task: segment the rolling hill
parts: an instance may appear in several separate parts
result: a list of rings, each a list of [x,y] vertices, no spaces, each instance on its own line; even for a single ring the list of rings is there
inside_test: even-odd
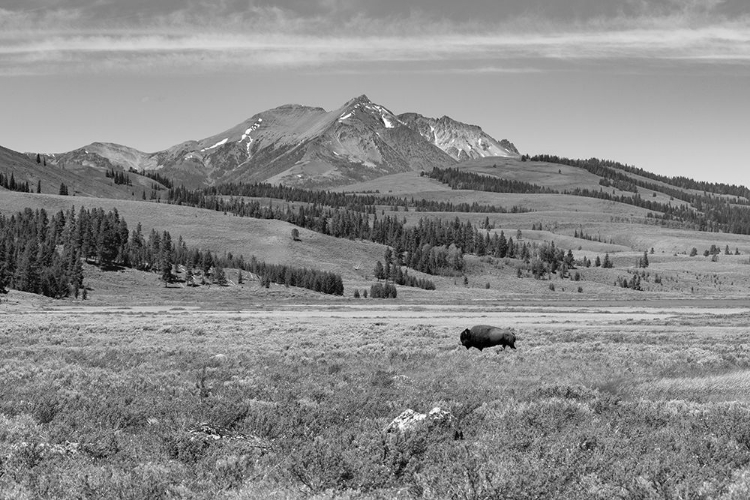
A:
[[[289,214],[317,206],[329,211],[363,210],[362,200],[330,207],[321,198],[300,202],[220,190],[228,183],[262,183],[371,197],[366,217],[391,217],[408,228],[439,220],[444,225],[469,222],[477,237],[496,238],[502,233],[536,252],[549,245],[572,251],[581,283],[571,282],[574,273],[550,274],[547,279],[530,279],[531,259],[467,253],[462,271],[430,276],[411,269],[412,276],[433,279],[440,293],[402,286],[398,296],[406,300],[452,301],[491,300],[501,297],[542,297],[548,300],[627,299],[705,297],[742,297],[750,283],[748,220],[748,189],[740,187],[666,178],[613,162],[520,156],[511,142],[494,140],[477,126],[463,124],[449,118],[432,119],[414,113],[396,114],[362,95],[333,110],[290,104],[259,113],[230,129],[198,141],[188,141],[153,154],[110,143],[96,143],[65,153],[39,157],[0,148],[0,173],[28,184],[33,192],[39,183],[41,194],[12,193],[0,188],[0,214],[7,216],[28,207],[53,212],[71,207],[116,208],[132,228],[140,222],[145,230],[169,231],[192,247],[257,257],[266,262],[341,273],[348,296],[353,289],[367,289],[373,282],[374,265],[387,251],[384,245],[350,236],[338,237],[299,227],[300,242],[289,236],[298,227],[283,220],[233,216],[232,210],[204,210],[218,199],[279,208]],[[158,181],[135,172],[161,176],[194,191],[174,205],[143,200],[167,201],[173,195]],[[451,186],[434,178],[433,167],[439,173],[469,173],[474,180]],[[610,253],[614,269],[584,265]],[[507,192],[486,190],[493,179],[515,184]],[[644,281],[640,291],[620,286],[637,275]],[[132,185],[114,183],[111,172],[127,175]],[[645,251],[651,256],[648,270],[637,266]],[[57,196],[61,184],[68,186],[72,196]],[[103,288],[108,273],[97,273],[98,286]],[[532,184],[545,192],[523,191]],[[711,248],[723,250],[705,255]],[[478,188],[475,179],[485,179]]]
[[[17,182],[28,182],[32,191],[36,192],[38,185],[42,194],[59,194],[61,184],[65,184],[70,195],[118,199],[141,199],[145,196],[151,199],[151,193],[165,189],[163,185],[149,178],[132,173],[128,175],[132,185],[115,184],[114,180],[106,176],[107,170],[115,169],[121,171],[106,159],[94,153],[88,152],[84,149],[77,150],[59,161],[50,161],[46,155],[43,162],[38,163],[27,155],[0,146],[0,172],[8,177],[12,174]],[[163,194],[156,192],[155,197]]]

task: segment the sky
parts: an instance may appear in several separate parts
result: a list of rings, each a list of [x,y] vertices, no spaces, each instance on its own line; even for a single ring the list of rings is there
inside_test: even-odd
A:
[[[114,142],[152,153],[187,140],[212,136],[270,108],[291,103],[334,109],[361,93],[396,113],[414,112],[433,117],[447,116],[482,127],[492,137],[511,140],[522,153],[614,160],[664,175],[750,186],[750,2],[743,0],[352,0],[0,0],[0,146],[24,152],[65,152],[97,141]]]

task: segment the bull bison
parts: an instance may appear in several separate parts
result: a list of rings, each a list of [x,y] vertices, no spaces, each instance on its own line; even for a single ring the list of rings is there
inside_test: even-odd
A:
[[[503,350],[508,346],[515,350],[516,335],[511,329],[504,329],[487,325],[477,325],[461,332],[460,339],[462,345],[467,349],[474,347],[481,351],[485,348],[497,346],[502,346]]]

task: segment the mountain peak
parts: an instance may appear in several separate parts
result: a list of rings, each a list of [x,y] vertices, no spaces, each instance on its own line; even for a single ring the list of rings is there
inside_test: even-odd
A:
[[[371,103],[370,99],[364,94],[350,100],[346,103],[346,106],[352,106],[360,104],[367,104]]]

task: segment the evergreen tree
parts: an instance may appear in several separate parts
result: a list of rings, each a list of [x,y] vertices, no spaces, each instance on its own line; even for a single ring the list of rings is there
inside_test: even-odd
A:
[[[38,180],[37,184],[36,193],[39,194],[41,193],[41,180]]]
[[[376,263],[374,270],[374,274],[376,279],[380,280],[385,278],[385,271],[382,263],[378,260]]]
[[[171,255],[168,253],[164,253],[162,259],[162,261],[160,265],[161,269],[161,280],[165,283],[165,287],[174,282],[175,277],[172,272],[172,268]]]
[[[222,266],[216,266],[214,272],[214,282],[221,286],[225,286],[228,284],[225,272]]]

